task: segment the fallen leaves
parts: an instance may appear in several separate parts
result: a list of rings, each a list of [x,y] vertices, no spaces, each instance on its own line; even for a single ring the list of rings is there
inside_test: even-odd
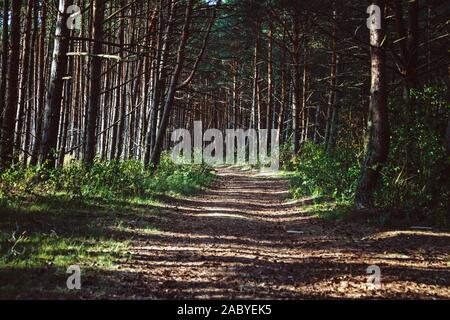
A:
[[[222,168],[219,173],[220,178],[212,190],[196,197],[182,199],[170,198],[167,207],[160,210],[163,218],[156,220],[158,232],[137,234],[129,260],[120,265],[120,272],[109,275],[109,285],[104,297],[117,298],[217,299],[287,299],[310,298],[403,298],[450,299],[450,234],[425,230],[388,231],[376,230],[368,226],[339,221],[322,221],[301,209],[302,202],[285,202],[287,180],[265,176],[257,177],[253,171],[241,171]],[[381,290],[367,290],[367,270],[369,265],[378,265],[381,269]]]

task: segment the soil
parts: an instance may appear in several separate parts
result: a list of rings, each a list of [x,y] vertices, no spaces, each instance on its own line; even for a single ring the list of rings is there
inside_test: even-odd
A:
[[[119,266],[119,270],[108,277],[108,281],[115,289],[107,294],[107,298],[188,299],[315,299],[319,298],[450,299],[450,233],[434,231],[419,231],[411,229],[395,230],[383,230],[360,222],[322,220],[313,212],[302,209],[312,202],[311,198],[289,203],[288,183],[286,179],[260,174],[256,171],[225,168],[217,171],[218,179],[209,191],[189,198],[166,198],[168,204],[152,223],[158,231],[141,236],[134,242],[129,260]],[[378,266],[381,273],[380,287],[372,288],[367,283],[369,266]]]

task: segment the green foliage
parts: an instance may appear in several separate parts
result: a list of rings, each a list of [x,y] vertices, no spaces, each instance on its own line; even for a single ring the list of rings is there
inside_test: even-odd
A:
[[[439,178],[445,167],[449,165],[443,140],[448,116],[448,104],[445,86],[437,85],[411,91],[411,97],[415,97],[417,104],[417,111],[411,121],[391,121],[391,140],[389,158],[382,172],[382,180],[376,194],[376,206],[388,209],[383,216],[383,223],[391,223],[394,216],[405,223],[422,222],[446,227],[450,221],[450,205],[448,200],[450,196],[450,187],[447,180]],[[352,205],[359,178],[363,146],[348,140],[348,135],[339,139],[338,146],[335,151],[327,153],[324,145],[304,144],[298,156],[289,158],[291,150],[290,145],[282,147],[282,159],[284,169],[293,171],[291,182],[291,193],[297,198],[308,196],[324,196],[334,198],[338,203]],[[404,100],[392,100],[391,105],[392,110],[404,110]],[[404,118],[413,116],[407,113]],[[404,123],[409,123],[410,128]]]
[[[295,167],[292,154],[293,154],[294,150],[292,141],[289,141],[280,146],[280,164],[282,169],[286,171],[294,171]]]
[[[64,190],[74,195],[84,196],[89,195],[94,195],[99,197],[108,198],[120,196],[125,197],[144,195],[149,182],[152,178],[151,173],[144,169],[143,165],[138,161],[115,161],[107,162],[95,161],[91,167],[87,168],[82,164],[75,162],[58,170],[52,172],[51,179],[55,184],[57,190]]]
[[[379,203],[402,211],[404,217],[413,220],[418,217],[441,226],[449,225],[450,219],[450,205],[448,200],[450,196],[450,186],[445,179],[439,178],[450,161],[447,157],[443,139],[447,123],[449,106],[446,96],[447,92],[445,85],[437,84],[438,85],[424,87],[420,89],[411,90],[411,97],[417,98],[417,110],[411,129],[403,125],[393,125],[391,148],[388,163],[383,172],[383,189],[378,192],[377,197]],[[394,104],[394,109],[402,107]]]
[[[23,169],[20,165],[16,165],[11,168],[4,171],[0,173],[0,198],[11,197],[16,197],[24,193],[28,194],[32,192],[36,183],[37,178],[39,174],[39,168],[31,168]]]
[[[346,150],[340,150],[339,152],[327,153],[324,146],[308,142],[303,145],[298,156],[293,159],[292,164],[295,168],[295,173],[291,179],[291,190],[293,195],[297,198],[308,195],[321,196],[330,196],[337,199],[346,200],[353,198],[356,189],[357,181],[360,171],[360,167],[352,149]]]
[[[198,190],[203,186],[212,182],[213,178],[210,168],[204,165],[182,164],[175,165],[168,155],[163,156],[159,166],[154,175],[149,187],[149,190],[153,190],[159,193],[169,193],[190,194]]]
[[[418,89],[411,89],[410,95],[416,99],[420,102],[428,103],[430,108],[445,108],[450,111],[450,104],[447,98],[447,85],[444,83],[436,83],[438,84],[428,86]]]
[[[163,193],[172,193],[185,194],[194,192],[210,182],[213,177],[208,167],[204,166],[180,165],[173,163],[168,156],[164,156],[160,165],[155,172],[148,170],[138,161],[114,161],[108,162],[96,160],[92,166],[87,167],[80,162],[73,162],[61,168],[50,170],[45,170],[41,168],[28,168],[14,167],[0,174],[0,199],[14,199],[21,196],[26,196],[34,193],[45,194],[63,193],[73,197],[95,197],[108,199],[119,197],[145,197]]]
[[[414,147],[415,157],[406,163],[406,137],[401,127],[393,132],[393,136],[397,137],[391,144],[391,149],[388,163],[383,171],[383,192],[379,192],[378,197],[380,202],[389,205],[396,206],[400,203],[409,207],[415,207],[426,202],[427,199],[431,199],[431,195],[424,193],[427,185],[434,174],[440,172],[445,158],[445,153],[441,138],[434,132],[422,124],[416,124],[414,130],[415,134],[415,142]],[[442,189],[443,195],[447,194],[449,190]],[[410,163],[416,160],[414,166]]]
[[[168,156],[164,154],[160,166],[155,170],[148,170],[138,161],[120,161],[104,162],[97,159],[92,166],[87,167],[80,162],[73,162],[61,168],[50,170],[42,168],[26,168],[17,166],[0,173],[0,265],[0,278],[10,278],[7,283],[0,283],[0,297],[6,293],[13,296],[28,290],[27,286],[31,286],[41,292],[62,290],[64,295],[70,294],[65,287],[66,269],[69,265],[75,264],[80,265],[87,274],[94,274],[97,269],[110,270],[120,261],[129,257],[127,240],[145,234],[157,233],[152,216],[159,213],[158,204],[153,200],[157,194],[182,194],[195,192],[212,181],[213,176],[209,167],[204,166],[180,165],[173,163]]]

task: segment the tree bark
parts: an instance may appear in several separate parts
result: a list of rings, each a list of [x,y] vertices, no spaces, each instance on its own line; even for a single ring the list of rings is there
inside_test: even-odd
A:
[[[27,86],[29,74],[29,69],[30,63],[29,58],[30,54],[31,38],[31,33],[33,6],[33,0],[28,0],[27,5],[27,10],[25,22],[24,35],[23,41],[22,68],[21,72],[22,74],[20,79],[19,88],[20,92],[17,119],[15,133],[16,131],[14,159],[14,163],[19,161],[20,152],[22,144],[23,127],[25,112],[25,104],[28,99],[27,92]]]
[[[3,3],[2,36],[2,51],[1,66],[2,70],[0,82],[0,125],[1,125],[3,117],[4,106],[6,101],[6,93],[7,71],[8,67],[9,45],[9,29],[8,25],[9,23],[9,0],[4,0]],[[0,143],[1,141],[1,129],[0,131]]]
[[[21,32],[20,27],[20,18],[22,1],[13,1],[12,6],[11,29],[11,52],[8,73],[9,77],[8,82],[8,92],[7,103],[4,109],[4,115],[2,119],[0,149],[0,170],[9,167],[12,163],[13,155],[15,120],[19,95],[19,90],[18,86],[19,76],[20,50],[20,36]]]
[[[37,101],[37,105],[35,109],[35,136],[32,153],[30,161],[30,166],[35,166],[38,161],[38,157],[41,143],[42,129],[42,117],[44,108],[45,98],[45,73],[46,69],[45,56],[45,40],[46,36],[47,10],[47,6],[45,0],[42,4],[41,10],[42,10],[40,19],[41,23],[40,33],[39,38],[38,61],[38,73],[37,94],[38,96]]]
[[[268,85],[267,94],[267,99],[266,116],[265,114],[266,119],[266,123],[265,127],[268,131],[268,136],[267,140],[269,144],[272,142],[271,136],[271,131],[273,124],[273,96],[274,92],[273,83],[273,27],[272,23],[269,23],[268,46],[267,81],[267,87]]]
[[[52,169],[55,166],[56,156],[57,139],[60,120],[61,109],[63,100],[63,87],[64,83],[63,79],[67,68],[68,59],[67,54],[69,47],[69,43],[70,31],[66,23],[69,16],[66,9],[73,4],[73,0],[59,0],[58,16],[56,28],[50,78],[43,118],[43,126],[39,159],[39,165],[45,165]]]
[[[372,1],[372,3],[380,7],[382,16],[381,23],[381,30],[370,30],[371,58],[371,70],[372,76],[370,102],[369,107],[368,138],[366,149],[366,154],[356,195],[356,207],[359,209],[374,207],[374,194],[381,176],[381,171],[387,159],[389,148],[389,133],[386,82],[385,48],[383,46],[385,34],[384,4],[384,0]]]
[[[294,24],[293,29],[293,36],[294,40],[293,45],[293,58],[292,56],[293,68],[292,72],[293,74],[293,91],[292,114],[293,145],[294,156],[299,153],[300,147],[300,118],[302,101],[301,92],[302,89],[301,84],[300,52],[300,26],[299,15],[297,12],[294,14],[293,21]]]
[[[102,45],[103,31],[104,1],[102,0],[94,0],[92,4],[93,16],[94,19],[92,32],[94,41],[90,69],[90,94],[87,109],[87,127],[85,147],[85,151],[83,159],[86,165],[92,165],[96,152],[96,144],[97,140],[96,133],[97,122],[101,91],[101,57],[99,56],[102,52]]]
[[[164,140],[170,116],[172,110],[176,92],[179,79],[184,65],[186,45],[189,37],[192,14],[193,0],[188,0],[186,5],[185,18],[181,39],[178,49],[175,68],[173,72],[168,90],[167,96],[165,101],[161,123],[156,139],[155,147],[152,153],[150,163],[154,169],[159,163],[161,157]]]
[[[336,5],[334,1],[333,3],[334,9],[333,14],[333,18],[334,26],[333,24],[332,47],[331,65],[330,86],[330,90],[328,100],[326,122],[325,139],[326,149],[329,154],[334,148],[336,139],[335,135],[335,131],[337,116],[336,104],[337,102],[337,76],[338,68],[337,41],[337,18]]]

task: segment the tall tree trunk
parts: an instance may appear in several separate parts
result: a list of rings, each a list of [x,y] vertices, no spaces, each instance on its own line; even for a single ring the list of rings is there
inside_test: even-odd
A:
[[[18,162],[22,143],[23,127],[24,120],[25,114],[25,104],[28,99],[27,92],[27,86],[29,74],[29,60],[31,41],[31,31],[33,12],[33,0],[28,0],[23,41],[22,68],[21,72],[22,74],[20,79],[19,88],[20,92],[17,119],[15,133],[16,131],[14,159],[14,162]]]
[[[172,0],[169,0],[167,5],[168,7],[168,19],[163,38],[164,22],[164,17],[162,9],[162,1],[161,4],[161,9],[159,21],[159,32],[157,48],[157,55],[155,63],[154,89],[152,95],[152,107],[148,134],[146,139],[147,143],[146,149],[144,157],[144,162],[146,165],[150,164],[152,155],[155,148],[157,137],[158,114],[160,111],[162,102],[166,88],[167,74],[167,62],[169,51],[171,34],[174,26],[175,12],[176,7]]]
[[[370,102],[369,106],[368,139],[366,147],[366,154],[362,169],[360,180],[356,194],[356,205],[357,209],[370,208],[374,206],[374,194],[381,176],[381,171],[387,159],[389,148],[389,131],[387,102],[386,81],[385,49],[383,45],[386,27],[385,25],[384,10],[385,0],[376,0],[371,3],[381,8],[381,29],[370,31],[371,59],[371,72],[372,76]]]
[[[293,28],[293,35],[294,39],[293,48],[293,71],[292,69],[293,77],[293,92],[292,115],[293,144],[293,150],[295,155],[299,152],[300,148],[300,114],[302,102],[301,93],[302,88],[301,85],[301,79],[300,56],[300,27],[299,14],[295,13],[293,20],[294,25]]]
[[[309,118],[308,98],[309,92],[309,69],[308,65],[309,61],[309,51],[308,45],[309,47],[308,38],[305,31],[304,40],[304,55],[303,72],[302,95],[302,127],[301,142],[303,143],[308,140]]]
[[[279,143],[282,145],[284,144],[285,118],[287,100],[287,92],[288,94],[287,85],[287,73],[288,75],[286,64],[286,47],[282,45],[281,51],[280,74],[281,88],[280,93],[281,97],[280,102],[280,108],[278,118],[279,139]],[[283,35],[283,40],[287,39],[285,33]]]
[[[414,130],[417,118],[417,102],[415,97],[411,94],[411,90],[418,88],[418,79],[417,70],[418,66],[419,36],[419,0],[414,1],[410,1],[408,11],[408,29],[406,28],[403,13],[402,0],[395,0],[394,7],[397,36],[399,40],[400,47],[401,65],[399,70],[403,77],[403,81],[404,119],[408,136],[410,137],[406,143],[405,147],[406,155],[405,159],[406,171],[410,174],[414,174],[414,165],[419,160],[417,156]]]
[[[1,66],[2,70],[0,82],[0,125],[1,125],[3,117],[4,106],[6,101],[7,73],[8,66],[9,46],[9,29],[8,25],[9,23],[9,0],[3,0],[3,8],[2,31],[2,49]],[[0,131],[0,144],[1,142],[1,129]]]
[[[18,83],[19,79],[20,47],[20,38],[21,32],[20,27],[20,18],[22,1],[13,1],[12,6],[11,29],[11,55],[8,72],[9,77],[8,84],[8,92],[7,103],[4,109],[4,115],[2,119],[0,149],[0,170],[10,166],[12,164],[14,139],[15,119],[19,95]]]
[[[125,55],[122,49],[119,52],[119,56],[121,60],[116,67],[116,82],[114,115],[113,120],[111,140],[110,157],[109,155],[110,160],[118,159],[118,148],[122,141],[119,142],[119,131],[121,131],[122,121],[123,121],[122,116],[123,115],[121,106],[122,100],[121,98],[123,90],[121,86],[121,82],[123,78],[124,72],[124,64],[123,59]],[[126,10],[122,9],[120,17],[119,34],[118,38],[119,44],[124,43],[125,36],[125,11]],[[120,3],[120,7],[124,9],[125,3],[123,0]]]
[[[47,6],[45,1],[42,3],[40,20],[41,24],[39,39],[38,60],[38,74],[37,105],[35,108],[35,135],[32,153],[30,161],[30,166],[35,166],[38,161],[38,157],[41,143],[42,129],[42,117],[44,108],[45,98],[45,75],[46,71],[45,54],[45,46],[47,15]]]
[[[272,140],[271,137],[271,131],[273,124],[273,97],[274,93],[273,84],[273,27],[272,23],[269,23],[269,31],[268,38],[269,36],[268,47],[268,61],[267,78],[268,84],[267,95],[266,119],[266,123],[265,127],[268,131],[268,136],[267,140],[270,144]]]
[[[24,133],[24,144],[23,148],[24,152],[23,161],[23,167],[25,168],[28,164],[29,156],[32,151],[31,146],[32,136],[31,131],[33,123],[32,116],[36,109],[38,97],[37,94],[37,83],[38,65],[32,62],[36,61],[38,52],[37,40],[39,27],[39,3],[34,1],[33,8],[33,32],[31,42],[31,48],[32,48],[29,59],[29,66],[31,66],[29,69],[28,83],[27,87],[29,100],[28,107],[26,111],[26,121]]]
[[[336,140],[335,133],[336,122],[337,118],[336,116],[337,110],[336,111],[337,93],[337,70],[338,66],[337,43],[337,18],[336,5],[334,1],[333,4],[334,8],[333,15],[333,24],[332,47],[331,65],[330,86],[330,91],[328,99],[326,122],[325,139],[326,149],[328,153],[334,149],[334,145]]]
[[[58,167],[62,167],[64,164],[66,153],[67,144],[68,136],[68,131],[73,100],[72,98],[73,96],[74,70],[74,62],[72,58],[68,63],[68,72],[70,75],[70,79],[66,83],[64,91],[64,96],[66,97],[64,103],[64,110],[63,115],[61,121],[60,138],[59,136],[60,141],[58,158],[57,165]],[[69,48],[72,53],[74,51],[73,44],[70,44]]]
[[[178,49],[175,68],[171,78],[164,106],[161,124],[158,132],[154,149],[151,156],[151,164],[154,169],[159,164],[162,152],[163,144],[170,116],[173,106],[177,89],[178,82],[184,65],[186,45],[189,37],[192,14],[193,0],[188,0],[186,5],[185,18],[181,39]]]
[[[96,131],[101,89],[101,59],[100,55],[102,52],[102,45],[103,31],[104,1],[102,0],[94,0],[92,4],[93,16],[94,19],[92,32],[94,41],[93,45],[90,69],[90,94],[87,109],[87,127],[85,147],[85,151],[83,159],[86,165],[90,165],[94,162],[96,147]]]
[[[259,37],[260,27],[261,26],[257,25],[257,33],[255,41],[254,58],[253,84],[252,102],[251,117],[251,122],[250,127],[255,129],[259,129],[260,125],[260,118],[258,112],[260,104],[259,97],[260,96],[259,91],[259,60],[260,42]]]
[[[69,16],[67,8],[73,4],[73,0],[60,0],[56,27],[50,78],[43,118],[43,128],[40,149],[39,162],[40,166],[45,164],[50,168],[55,167],[57,140],[63,97],[64,76],[66,72],[68,59],[67,54],[69,48],[70,36],[70,31],[66,23]]]
[[[233,57],[232,66],[232,83],[233,81],[232,88],[232,128],[237,129],[238,123],[238,95],[239,97],[238,88],[238,79],[239,61],[238,57]]]

